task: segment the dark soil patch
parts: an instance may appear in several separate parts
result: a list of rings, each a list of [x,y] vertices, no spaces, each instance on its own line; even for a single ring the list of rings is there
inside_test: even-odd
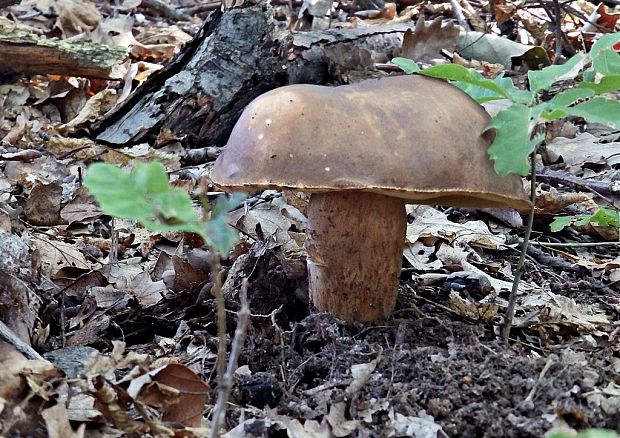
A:
[[[312,314],[284,330],[265,318],[255,318],[246,349],[240,361],[260,376],[250,386],[247,381],[239,382],[236,401],[242,405],[273,406],[278,415],[321,421],[333,405],[344,402],[346,419],[365,418],[355,436],[403,436],[386,427],[389,410],[411,417],[429,414],[448,436],[477,437],[541,437],[555,422],[563,421],[577,429],[591,427],[620,428],[620,416],[605,414],[590,393],[612,381],[620,383],[620,377],[612,372],[611,362],[619,347],[611,345],[588,349],[583,346],[539,348],[517,343],[511,347],[498,340],[491,326],[464,321],[427,303],[416,308],[414,297],[401,292],[400,303],[411,303],[395,313],[398,317],[378,326],[360,325],[348,327],[326,314]],[[359,392],[351,393],[347,389],[353,380],[350,367],[370,362],[379,357],[377,366]],[[234,426],[241,413],[241,407],[231,411],[228,426]],[[261,429],[260,433],[246,430],[247,436],[280,436]],[[245,411],[244,418],[256,416],[256,410]],[[275,389],[274,381],[279,381],[279,388]]]

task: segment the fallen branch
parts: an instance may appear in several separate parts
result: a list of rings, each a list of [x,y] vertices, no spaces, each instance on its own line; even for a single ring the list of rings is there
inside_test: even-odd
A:
[[[0,26],[0,70],[26,74],[46,74],[115,80],[122,79],[126,71],[123,63],[127,57],[127,51],[123,48],[109,46],[101,44],[79,41],[49,39],[29,32],[17,26]]]

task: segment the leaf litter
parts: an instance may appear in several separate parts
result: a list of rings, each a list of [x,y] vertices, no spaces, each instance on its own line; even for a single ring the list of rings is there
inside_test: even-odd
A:
[[[617,179],[616,134],[578,125],[571,138],[556,137],[548,142],[541,166],[564,173],[562,178],[543,182],[538,189],[549,194],[539,208],[538,238],[551,260],[569,261],[576,270],[561,270],[532,257],[520,292],[515,323],[517,341],[510,348],[496,338],[516,260],[518,221],[509,224],[491,213],[411,207],[399,301],[394,317],[381,326],[347,325],[327,315],[313,313],[308,304],[304,254],[304,202],[274,193],[260,194],[229,217],[246,238],[224,261],[221,274],[227,291],[228,331],[232,337],[241,277],[249,277],[252,318],[225,426],[225,437],[278,436],[304,437],[387,436],[541,436],[552,428],[617,427],[620,414],[618,318],[620,311],[618,246],[554,246],[550,244],[593,244],[614,233],[582,227],[551,234],[547,229],[549,213],[595,211],[593,181],[611,184]],[[2,23],[17,24],[28,32],[123,46],[131,57],[123,64],[124,82],[56,76],[9,76],[0,87],[0,221],[1,321],[48,360],[31,357],[10,337],[0,343],[0,430],[13,436],[82,437],[97,429],[100,436],[201,436],[218,390],[214,377],[217,341],[209,259],[193,237],[176,233],[150,235],[137,225],[107,218],[79,184],[85,164],[97,158],[125,166],[151,159],[163,162],[175,182],[197,198],[210,192],[205,166],[183,167],[187,154],[180,138],[162,129],[156,150],[149,143],[112,150],[83,135],[154,72],[170,61],[196,33],[206,14],[198,12],[179,24],[167,16],[163,27],[153,10],[135,1],[104,4],[73,0],[53,2],[24,0],[3,10]],[[495,36],[442,24],[441,16],[454,14],[453,4],[368,3],[356,11],[349,2],[305,2],[285,4],[282,23],[290,29],[352,28],[406,22],[417,30],[405,32],[401,51],[421,62],[443,62],[447,55],[492,77],[515,61],[549,63],[539,52],[553,51],[554,37],[542,6],[524,7],[509,1],[495,2],[491,17],[474,2],[460,2],[472,26],[489,25]],[[564,16],[568,42],[580,32],[615,31],[618,14],[601,4],[579,1],[572,4],[578,13]],[[361,52],[349,63],[364,63],[363,75],[373,62],[370,52]],[[182,1],[173,3],[184,12],[201,5]],[[358,76],[334,70],[335,77],[346,81]],[[337,59],[345,56],[342,48],[329,52]],[[429,26],[411,20],[436,18]],[[617,203],[617,189],[604,194]],[[575,192],[575,179],[587,189]]]

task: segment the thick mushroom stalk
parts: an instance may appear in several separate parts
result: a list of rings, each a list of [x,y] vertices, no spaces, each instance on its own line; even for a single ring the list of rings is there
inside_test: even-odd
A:
[[[336,192],[332,193],[316,193],[311,195],[308,212],[309,224],[306,243],[310,298],[318,310],[330,312],[348,321],[377,321],[386,319],[393,312],[398,292],[398,281],[402,263],[403,245],[406,227],[406,217],[403,199],[378,194],[353,192]]]

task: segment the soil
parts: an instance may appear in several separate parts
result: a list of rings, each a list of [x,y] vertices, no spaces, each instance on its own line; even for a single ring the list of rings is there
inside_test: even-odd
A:
[[[228,411],[226,428],[230,430],[244,420],[256,418],[254,422],[245,421],[241,436],[282,437],[288,436],[269,419],[285,416],[303,421],[315,420],[320,423],[334,406],[344,407],[343,420],[358,422],[351,435],[336,436],[413,436],[404,429],[394,428],[395,414],[412,418],[425,418],[441,428],[437,433],[423,436],[478,437],[541,437],[554,425],[563,424],[579,430],[592,427],[620,430],[620,414],[605,414],[595,393],[610,382],[620,383],[620,376],[613,369],[613,361],[620,353],[618,343],[575,334],[559,333],[544,342],[534,333],[516,329],[510,346],[499,339],[497,320],[486,323],[469,320],[449,310],[445,294],[436,288],[422,287],[413,279],[403,280],[395,316],[384,323],[347,325],[329,315],[312,313],[305,297],[303,271],[292,277],[280,258],[265,256],[254,263],[249,296],[253,317],[239,365],[247,365],[252,374],[235,379],[232,397],[233,407]],[[213,300],[187,306],[197,296],[179,295],[151,314],[148,322],[142,312],[115,319],[129,343],[154,334],[163,335],[173,335],[181,318],[196,330],[206,330],[207,336],[215,336]],[[365,363],[372,370],[366,380],[353,378],[352,367]],[[233,293],[228,299],[227,308],[235,310],[239,303]],[[235,316],[231,311],[228,328],[231,339],[235,328]],[[578,292],[582,299],[592,299],[592,290]],[[217,395],[217,386],[212,378],[212,401]]]

